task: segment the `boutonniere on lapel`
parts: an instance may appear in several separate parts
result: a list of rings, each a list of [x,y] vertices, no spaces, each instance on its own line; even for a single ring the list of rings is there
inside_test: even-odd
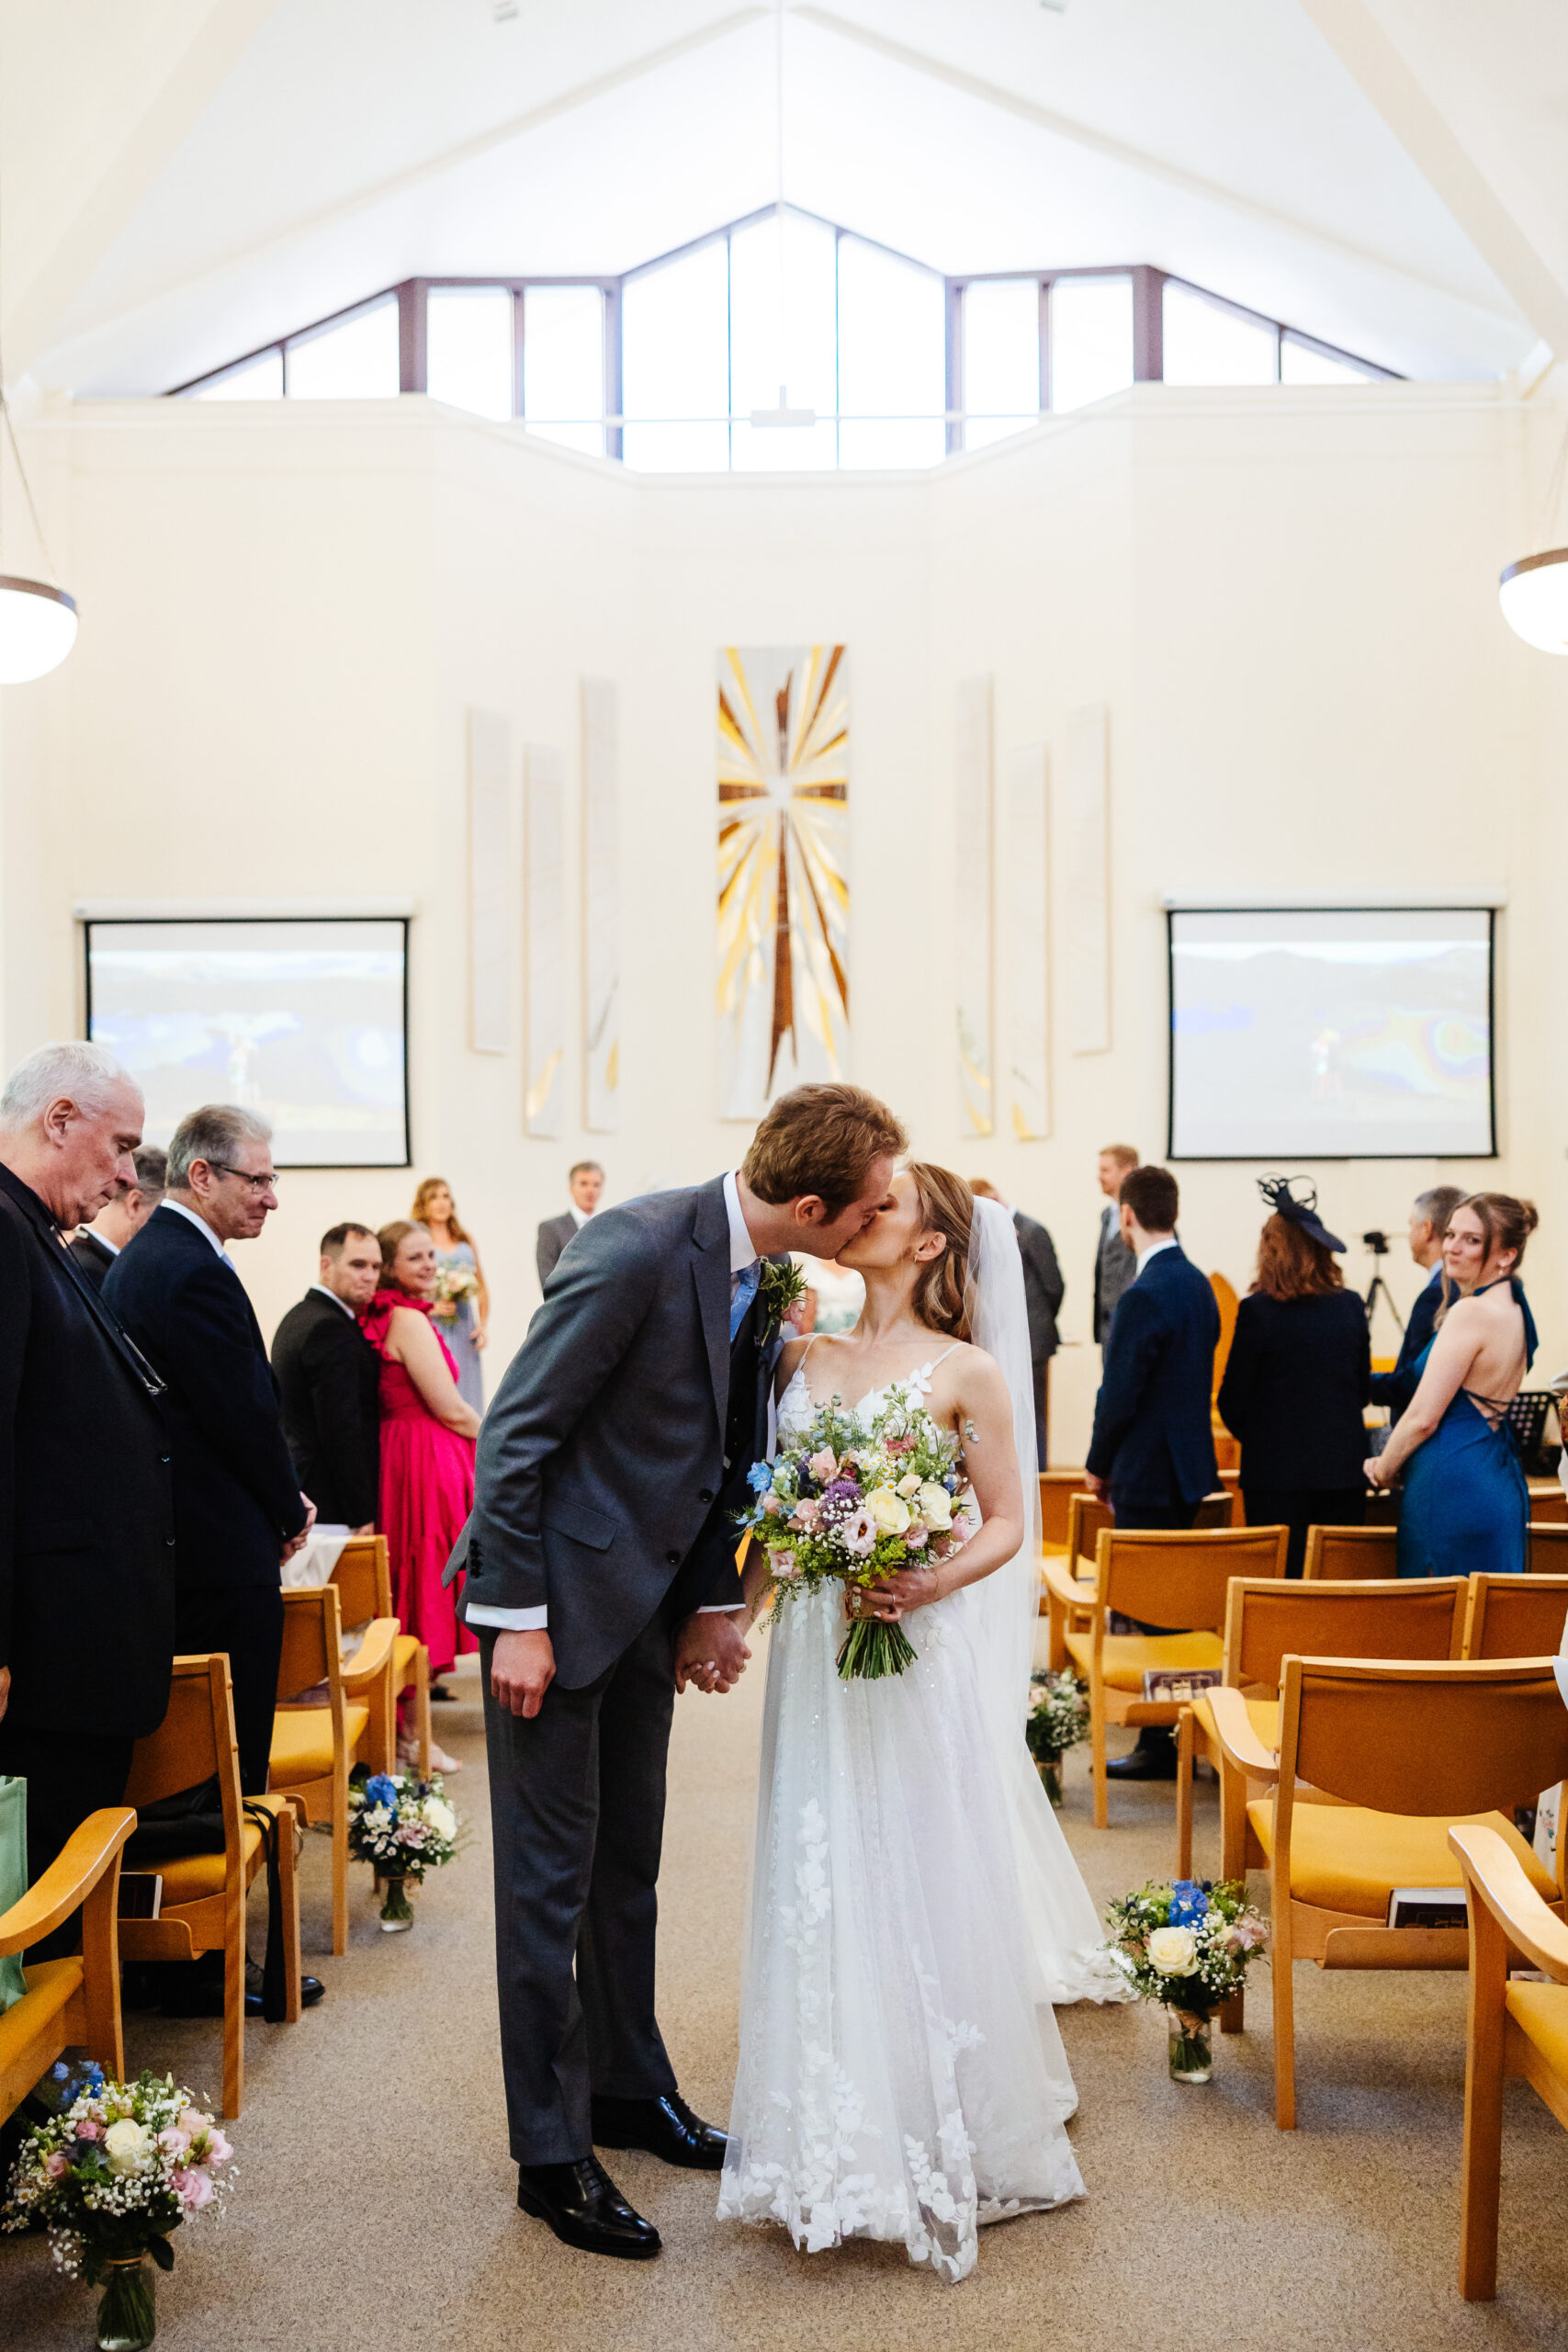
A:
[[[759,1298],[758,1345],[766,1348],[778,1335],[784,1320],[804,1297],[807,1285],[804,1273],[791,1258],[763,1261],[759,1280]]]

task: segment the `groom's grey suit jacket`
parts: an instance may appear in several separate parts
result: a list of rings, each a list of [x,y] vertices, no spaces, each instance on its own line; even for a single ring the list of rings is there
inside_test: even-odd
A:
[[[769,1355],[756,1301],[731,1348],[729,1228],[721,1177],[701,1186],[647,1196],[596,1215],[576,1236],[549,1278],[542,1303],[486,1414],[478,1442],[474,1509],[452,1557],[468,1573],[463,1602],[513,1610],[546,1605],[559,1683],[581,1689],[607,1669],[651,1620],[684,1566],[682,1600],[693,1608],[740,1601],[733,1513],[745,1504],[747,1470],[765,1448]]]

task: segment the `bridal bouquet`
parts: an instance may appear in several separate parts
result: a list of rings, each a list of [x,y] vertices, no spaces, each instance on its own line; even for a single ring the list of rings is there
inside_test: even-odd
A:
[[[457,1850],[459,1821],[438,1777],[427,1782],[412,1773],[372,1774],[360,1765],[350,1778],[348,1842],[351,1854],[372,1864],[379,1880],[388,1882],[388,1896],[379,1917],[389,1933],[412,1925],[412,1917],[404,1889],[404,1881],[422,1882],[427,1871],[450,1861]]]
[[[95,2063],[75,2084],[62,2062],[53,2075],[73,2095],[48,2121],[32,2129],[15,2167],[3,2226],[15,2232],[39,2223],[48,2231],[54,2260],[65,2274],[105,2285],[98,2341],[152,2344],[154,2325],[152,2280],[142,2266],[145,2255],[165,2272],[174,2267],[170,2234],[188,2217],[220,2209],[235,2176],[223,2174],[233,2152],[224,2133],[187,2090],[145,2071],[133,2085],[107,2080]]]
[[[1263,1916],[1247,1903],[1244,1882],[1201,1883],[1181,1881],[1147,1884],[1110,1905],[1107,1917],[1111,1932],[1109,1948],[1139,1997],[1163,2003],[1171,2013],[1170,2073],[1182,2082],[1207,2082],[1212,2073],[1210,2031],[1213,2012],[1244,1990],[1247,1967],[1267,1945],[1268,1927]]]
[[[913,1387],[894,1387],[867,1428],[845,1412],[838,1396],[819,1409],[808,1429],[791,1437],[771,1461],[756,1464],[749,1475],[755,1501],[738,1521],[766,1548],[779,1596],[832,1582],[864,1590],[902,1568],[929,1566],[965,1541],[973,1531],[962,1510],[965,1486],[958,1438],[939,1429],[924,1410]],[[859,1616],[852,1621],[836,1662],[842,1679],[876,1679],[904,1671],[917,1655],[899,1623]]]

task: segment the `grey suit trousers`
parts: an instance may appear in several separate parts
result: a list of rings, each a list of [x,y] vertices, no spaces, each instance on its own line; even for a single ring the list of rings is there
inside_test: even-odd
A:
[[[677,2087],[655,2015],[656,1894],[665,1807],[667,1746],[673,1708],[673,1607],[668,1601],[604,1675],[581,1690],[551,1684],[537,1717],[527,1721],[498,1706],[489,1687],[495,1633],[479,1626],[494,1848],[495,1915],[504,2079],[512,2155],[522,2165],[570,2162],[592,2154],[591,2098],[660,2098]]]

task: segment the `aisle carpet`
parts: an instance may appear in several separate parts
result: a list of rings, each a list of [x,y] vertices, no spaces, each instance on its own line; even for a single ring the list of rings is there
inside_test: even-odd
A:
[[[986,2231],[974,2278],[948,2290],[894,2249],[860,2245],[806,2258],[779,2235],[716,2222],[713,2183],[635,2154],[614,2160],[615,2174],[667,2239],[657,2265],[624,2266],[570,2253],[514,2210],[496,2060],[483,1750],[477,1706],[442,1710],[438,1734],[467,1763],[452,1788],[472,1826],[469,1849],[423,1894],[411,1935],[380,1935],[366,1872],[355,1872],[350,1951],[330,1957],[328,1843],[311,1835],[305,1854],[304,1940],[328,1997],[296,2028],[250,2027],[246,2109],[232,2132],[243,2177],[228,2218],[179,2232],[175,2275],[159,2282],[160,2345],[169,2352],[688,2352],[915,2344],[942,2352],[1026,2352],[1056,2346],[1132,2352],[1215,2344],[1421,2352],[1568,2345],[1568,2138],[1520,2086],[1507,2098],[1501,2299],[1467,2308],[1453,2287],[1462,2089],[1463,1977],[1297,1973],[1302,2129],[1280,2135],[1271,2121],[1267,1980],[1246,2038],[1221,2042],[1218,2078],[1207,2091],[1170,2085],[1158,2011],[1071,2009],[1059,2014],[1082,2099],[1074,2136],[1089,2195],[1081,2205]],[[735,2057],[737,1984],[764,1659],[734,1696],[679,1702],[663,1888],[661,2013],[684,2089],[702,2112],[724,2119]],[[1118,1792],[1112,1830],[1093,1832],[1082,1756],[1069,1772],[1066,1826],[1095,1893],[1102,1899],[1171,1864],[1169,1790]],[[92,2296],[52,2274],[42,2241],[0,2238],[0,2346],[32,2352],[92,2344]],[[219,2081],[218,2028],[130,2016],[127,2055],[210,2090]],[[1216,1856],[1214,1796],[1200,1791],[1199,1866]]]

